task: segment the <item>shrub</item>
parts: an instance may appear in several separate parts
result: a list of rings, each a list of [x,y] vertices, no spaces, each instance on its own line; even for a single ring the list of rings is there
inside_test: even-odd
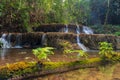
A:
[[[77,56],[78,60],[80,57],[85,57],[87,60],[88,55],[85,51],[81,50],[73,50],[67,49],[63,51],[65,52],[63,53],[67,54],[74,53],[78,53]]]
[[[34,49],[32,50],[34,55],[40,60],[45,59],[45,60],[49,60],[48,55],[54,54],[53,49],[55,48],[51,47],[43,47],[45,48],[40,48]]]
[[[111,43],[103,42],[98,43],[100,44],[100,46],[99,51],[100,49],[99,53],[101,57],[103,60],[104,61],[108,60],[107,61],[117,62],[115,61],[120,61],[120,54],[113,51],[113,48]]]
[[[116,36],[120,36],[120,32],[116,32],[114,33]]]
[[[111,43],[103,42],[98,43],[100,44],[100,46],[99,51],[100,49],[99,53],[102,58],[106,58],[104,57],[108,58],[111,58],[113,54],[115,54],[114,50],[113,52],[112,44]]]
[[[90,27],[94,30],[95,33],[102,34],[115,34],[115,32],[120,32],[120,25],[95,25]]]
[[[37,67],[35,62],[29,62],[31,63],[27,62],[19,62],[12,64],[8,64],[5,66],[0,66],[0,80],[2,79],[3,80],[7,80],[8,78],[12,78],[13,77],[25,75],[27,73],[32,73],[38,71],[38,68],[34,68]]]
[[[63,52],[64,54],[64,50],[69,49],[73,49],[73,47],[69,41],[64,40],[60,40],[58,43],[61,48],[61,49]]]
[[[87,58],[88,54],[87,56],[87,52],[86,54],[85,51],[81,50],[77,50],[73,49],[73,48],[70,42],[66,41],[62,42],[60,44],[63,48],[63,53],[65,54],[74,53],[78,53],[77,58],[80,59],[78,58],[83,57]]]

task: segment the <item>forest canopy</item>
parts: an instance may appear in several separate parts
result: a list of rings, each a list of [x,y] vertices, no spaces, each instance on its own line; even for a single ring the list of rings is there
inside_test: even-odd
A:
[[[82,23],[87,25],[102,24],[111,24],[116,25],[120,24],[120,0],[0,0],[0,26],[2,27],[6,26],[11,27],[11,26],[16,27],[22,26],[26,28],[28,28],[32,26],[36,26],[40,24],[53,23],[60,23],[67,24],[71,23],[78,24]]]

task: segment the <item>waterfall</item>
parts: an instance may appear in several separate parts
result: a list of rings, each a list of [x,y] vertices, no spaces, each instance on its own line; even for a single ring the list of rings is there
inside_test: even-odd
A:
[[[90,27],[84,26],[83,27],[83,32],[87,34],[93,34],[93,33],[92,29],[88,28]]]
[[[41,42],[42,46],[45,46],[46,44],[46,36],[45,32],[42,36],[42,38]]]
[[[21,39],[22,35],[21,34],[17,34],[16,39],[16,46],[15,44],[14,48],[22,48],[21,43]]]
[[[78,24],[76,29],[77,37],[77,43],[80,48],[82,48],[82,50],[87,51],[87,49],[80,41],[80,36],[79,38],[80,30],[79,26]]]
[[[0,39],[0,41],[3,45],[2,44],[2,48],[23,48],[20,46],[21,42],[21,34],[18,34],[16,37],[16,41],[15,39],[16,42],[14,47],[11,46],[11,35],[13,34],[9,33],[8,35],[4,33],[4,35],[3,33]]]
[[[68,25],[66,25],[65,29],[64,27],[64,32],[67,33],[68,33]]]
[[[11,47],[11,33],[9,33],[7,39],[8,45],[10,49]]]
[[[10,48],[11,47],[11,34],[8,35],[8,37],[7,37],[7,34],[4,33],[4,34],[2,34],[1,38],[0,38],[0,41],[2,43],[2,46],[1,46],[2,48],[0,49],[0,56],[3,61],[5,59],[5,54],[6,54],[6,52],[7,52],[8,48]],[[7,37],[7,40],[6,40],[6,37]],[[9,40],[7,41],[7,40]]]
[[[4,35],[3,33],[0,39],[0,41],[3,45],[2,46],[2,48],[10,48],[11,47],[7,40],[6,39],[7,34],[4,33]]]
[[[78,33],[77,36],[77,43],[80,48],[85,51],[88,51],[86,47],[80,42],[80,38]]]
[[[76,32],[78,34],[80,34],[80,30],[79,25],[77,25]]]

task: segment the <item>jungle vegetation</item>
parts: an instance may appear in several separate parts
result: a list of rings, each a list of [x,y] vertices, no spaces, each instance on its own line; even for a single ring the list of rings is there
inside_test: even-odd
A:
[[[12,27],[17,28],[21,27],[27,29],[29,32],[31,29],[31,27],[41,25],[41,24],[58,23],[68,24],[70,23],[77,24],[92,25],[109,25],[107,24],[114,25],[119,25],[120,23],[120,1],[118,0],[0,0],[0,28]]]

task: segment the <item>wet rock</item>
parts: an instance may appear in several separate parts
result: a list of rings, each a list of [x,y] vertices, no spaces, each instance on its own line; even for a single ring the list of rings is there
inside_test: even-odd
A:
[[[48,33],[40,32],[30,32],[32,33],[10,33],[7,35],[11,34],[11,38],[8,38],[12,40],[9,40],[13,47],[14,46],[15,46],[17,42],[17,38],[19,37],[16,37],[20,34],[21,36],[18,41],[20,41],[21,46],[23,46],[24,48],[37,47],[41,47],[43,45],[43,41],[45,45],[45,46],[49,46],[58,48],[59,46],[58,44],[60,40],[65,40],[71,42],[73,44],[78,44],[77,43],[77,34],[71,33],[55,32],[46,32]],[[99,42],[105,42],[103,41],[110,43],[112,43],[114,49],[116,50],[120,50],[120,38],[119,36],[100,34],[79,34],[79,37],[80,41],[83,45],[91,50],[98,50],[99,48]],[[44,34],[46,35],[44,40],[45,40],[44,42],[43,39],[42,40]],[[76,49],[78,47],[75,45]]]
[[[64,30],[66,26],[65,24],[45,24],[41,25],[37,27],[33,27],[33,31],[36,32],[64,32]],[[67,25],[69,29],[69,32],[75,33],[76,31],[75,32],[76,28],[76,25],[74,24],[69,24]],[[81,24],[80,26],[80,30],[83,30],[82,29]],[[82,32],[83,31],[81,31],[81,32]]]

